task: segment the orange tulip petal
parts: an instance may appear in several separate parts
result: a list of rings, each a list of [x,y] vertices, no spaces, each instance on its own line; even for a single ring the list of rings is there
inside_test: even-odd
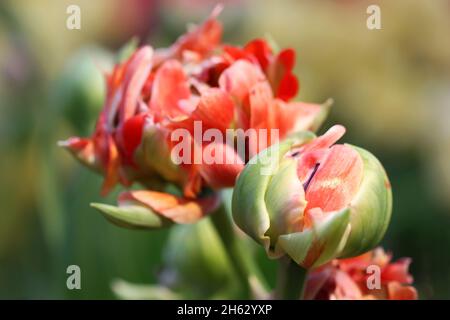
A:
[[[342,259],[339,260],[339,265],[341,269],[347,272],[352,272],[356,270],[365,270],[369,265],[373,263],[372,260],[372,252],[370,251],[359,256],[350,258]]]
[[[265,77],[261,70],[258,66],[251,63],[245,60],[238,60],[225,70],[224,70],[219,79],[219,87],[232,95],[238,102],[243,103],[248,96],[252,87],[260,81],[264,81]]]
[[[305,130],[311,130],[315,123],[318,114],[322,111],[320,105],[316,104],[300,102],[295,102],[285,103],[278,100],[277,107],[278,122],[280,131],[280,137],[283,137],[292,132],[300,131]]]
[[[120,135],[117,140],[120,141],[123,147],[124,157],[124,164],[134,164],[133,158],[134,152],[141,142],[146,116],[146,114],[139,114],[127,120],[123,125],[120,131]]]
[[[284,49],[277,55],[274,62],[270,66],[268,70],[268,74],[269,80],[275,93],[277,97],[285,101],[287,101],[293,97],[297,94],[299,88],[299,84],[296,76],[291,72],[295,64],[295,51],[292,49]]]
[[[324,148],[328,148],[330,147],[340,139],[345,133],[346,129],[341,125],[333,125],[327,132],[321,136],[318,137],[311,142],[305,145],[301,150],[302,153],[305,153],[307,151],[311,151]]]
[[[411,258],[404,258],[396,261],[387,265],[382,271],[381,277],[383,282],[396,281],[405,284],[411,284],[413,281],[413,277],[409,273],[409,266],[411,262]]]
[[[202,93],[198,106],[192,114],[192,119],[195,121],[202,121],[203,129],[212,128],[220,129],[223,133],[228,128],[233,120],[234,112],[234,104],[229,94],[222,90],[217,88],[211,88]]]
[[[75,157],[85,165],[94,169],[98,169],[97,166],[97,161],[96,156],[94,150],[94,145],[92,140],[88,138],[72,137],[64,141],[58,142],[59,146],[65,148],[71,152]]]
[[[410,286],[406,286],[401,284],[398,282],[391,282],[387,284],[388,296],[389,300],[416,300],[418,299],[418,295],[417,291],[414,287]]]
[[[196,200],[193,200],[175,196],[171,194],[153,191],[140,190],[123,193],[119,196],[119,204],[123,205],[128,202],[137,202],[148,207],[157,213],[177,223],[193,223],[212,211],[217,208],[219,201],[216,195]]]
[[[192,30],[178,38],[176,42],[168,49],[162,50],[158,50],[155,55],[154,63],[158,65],[165,60],[173,58],[181,59],[184,53],[190,51],[197,54],[199,58],[201,58],[217,47],[220,44],[222,35],[222,24],[217,20],[217,16],[221,13],[223,6],[221,5],[217,5],[212,12],[208,19],[200,25],[192,29]]]
[[[297,78],[294,74],[289,72],[290,73],[287,73],[282,77],[280,81],[276,92],[276,96],[284,101],[287,101],[296,96],[299,89],[299,82]]]
[[[140,93],[150,73],[152,65],[153,48],[146,46],[140,49],[131,57],[127,67],[123,84],[124,89],[123,104],[121,107],[121,123],[127,120],[135,114],[138,103]]]
[[[225,143],[213,142],[203,146],[203,156],[204,156],[202,164],[198,165],[198,172],[206,182],[210,186],[215,189],[221,188],[232,187],[234,186],[237,175],[243,170],[245,163],[232,147]],[[210,155],[211,160],[218,160],[216,161],[205,161],[205,155]]]
[[[332,294],[332,298],[339,300],[358,300],[362,299],[362,293],[359,287],[351,277],[346,273],[340,270],[337,270],[334,278],[335,284],[335,289]]]
[[[273,94],[270,86],[267,81],[263,81],[256,84],[251,88],[249,99],[250,107],[250,127],[253,129],[267,129],[269,130],[277,127],[275,110],[273,100]]]
[[[107,150],[105,156],[104,169],[105,167],[104,180],[101,189],[101,195],[106,196],[112,189],[119,180],[119,176],[118,171],[120,163],[119,155],[116,144],[111,136],[107,136],[107,146],[108,144]]]

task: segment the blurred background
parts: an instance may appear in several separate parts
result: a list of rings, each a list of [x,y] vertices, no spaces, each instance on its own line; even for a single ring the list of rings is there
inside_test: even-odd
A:
[[[148,41],[154,47],[167,46],[185,31],[187,23],[203,21],[214,5],[214,1],[198,0],[147,1],[143,0],[51,1],[1,0],[0,5],[0,298],[59,298],[63,299],[114,298],[112,283],[116,279],[145,284],[153,283],[161,276],[162,257],[169,260],[182,253],[167,253],[164,247],[169,231],[141,232],[125,230],[109,224],[88,203],[97,201],[114,203],[115,193],[103,200],[98,196],[102,178],[85,169],[56,145],[57,141],[75,135],[87,135],[91,132],[103,100],[104,90],[101,72],[109,69],[115,58],[115,52],[134,35],[139,42]],[[322,102],[331,96],[335,102],[329,119],[323,129],[334,123],[341,123],[347,127],[346,141],[363,146],[380,158],[390,177],[394,194],[394,208],[392,222],[382,245],[397,258],[408,256],[413,258],[411,269],[421,299],[450,299],[450,0],[425,1],[421,0],[371,1],[355,0],[293,1],[224,1],[225,9],[220,18],[224,25],[224,40],[234,44],[243,44],[255,37],[269,37],[281,47],[294,47],[297,51],[296,73],[301,81],[300,100]],[[66,289],[66,267],[72,264],[81,266],[82,290]],[[381,7],[382,30],[368,30],[366,9],[372,3]],[[81,30],[66,29],[67,6],[77,4],[81,10]],[[270,282],[274,282],[276,265],[259,252],[259,262]]]

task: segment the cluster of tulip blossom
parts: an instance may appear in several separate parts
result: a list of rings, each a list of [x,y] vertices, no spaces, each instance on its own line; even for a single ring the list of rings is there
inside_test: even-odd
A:
[[[154,50],[151,46],[137,47],[130,56],[116,65],[106,77],[107,95],[92,137],[86,138],[73,137],[61,143],[82,163],[104,175],[102,194],[107,194],[118,182],[126,187],[138,184],[142,189],[133,188],[119,195],[118,205],[94,204],[110,221],[125,227],[154,229],[177,223],[193,223],[207,215],[214,215],[222,203],[220,189],[233,188],[232,217],[238,227],[264,247],[270,258],[288,257],[300,267],[310,270],[305,288],[304,298],[416,298],[407,270],[408,262],[391,265],[388,257],[378,251],[372,256],[367,256],[383,237],[390,219],[392,198],[390,185],[383,167],[372,154],[358,147],[336,143],[346,130],[337,124],[320,137],[314,135],[326,117],[330,103],[317,104],[292,101],[299,91],[299,82],[294,74],[295,52],[291,49],[276,50],[264,39],[256,39],[241,47],[221,43],[222,26],[216,18],[222,8],[218,7],[204,23],[193,28],[168,48]],[[232,130],[276,130],[276,139],[261,139],[258,135],[249,137],[243,153],[224,141],[194,139],[196,121],[206,129],[213,129],[224,134]],[[213,147],[214,155],[226,160],[219,163],[188,161],[180,163],[173,159],[174,142],[173,133],[181,129],[190,136],[189,143],[195,148],[203,150]],[[364,269],[373,260],[383,265],[382,282],[383,288],[373,293],[362,289]],[[270,159],[270,168],[263,168],[263,162],[250,159]],[[270,173],[261,175],[263,169]]]

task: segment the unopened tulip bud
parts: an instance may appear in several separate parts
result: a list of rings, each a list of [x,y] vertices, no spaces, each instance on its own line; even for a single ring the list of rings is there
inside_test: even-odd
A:
[[[391,216],[392,198],[390,185],[384,169],[378,160],[369,152],[360,148],[346,144],[334,144],[346,132],[343,126],[335,126],[322,136],[316,138],[310,133],[301,133],[265,150],[249,163],[240,175],[233,194],[233,217],[238,226],[255,240],[264,246],[270,257],[279,257],[286,254],[299,264],[306,268],[317,267],[335,258],[356,256],[373,248],[382,238],[387,228]],[[277,165],[269,167],[271,173],[267,175],[267,165],[258,159],[270,159]]]

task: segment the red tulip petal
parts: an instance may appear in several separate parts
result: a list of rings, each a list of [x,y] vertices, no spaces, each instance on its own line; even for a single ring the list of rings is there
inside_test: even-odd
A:
[[[257,83],[251,90],[249,99],[250,109],[250,128],[257,130],[256,135],[256,140],[252,140],[250,136],[249,145],[249,156],[251,157],[262,150],[273,144],[278,142],[283,137],[283,133],[281,129],[282,125],[279,123],[278,114],[277,103],[274,99],[272,91],[267,81]]]
[[[362,300],[362,293],[359,287],[347,273],[337,270],[334,277],[335,285],[335,289],[331,297],[332,299],[343,300]]]
[[[188,177],[183,189],[183,193],[185,197],[192,198],[196,198],[197,196],[200,192],[202,188],[203,181],[201,176],[196,165],[188,165],[190,166],[186,166],[189,173]]]
[[[214,128],[221,130],[223,133],[230,126],[234,116],[234,103],[229,94],[222,90],[217,88],[211,88],[202,93],[198,106],[192,114],[192,119],[195,121],[202,121],[203,129]]]
[[[295,64],[296,55],[294,50],[289,48],[281,51],[277,56],[277,63],[281,64],[284,68],[286,70],[291,70],[294,68]]]
[[[391,256],[386,254],[382,248],[377,248],[357,257],[344,259],[335,259],[330,263],[311,272],[308,276],[307,290],[311,287],[309,296],[315,299],[377,299],[406,300],[417,299],[418,297],[416,289],[404,283],[412,281],[409,275],[405,276],[410,259],[403,259],[394,263],[390,263]],[[367,282],[368,278],[367,267],[370,265],[378,265],[382,269],[381,274],[381,279],[382,285],[380,289],[367,289]],[[385,270],[392,267],[394,269],[389,277],[385,277],[392,272],[390,271],[385,275]],[[319,282],[322,278],[327,278],[327,283],[323,281]],[[318,282],[322,284],[318,291],[317,286]],[[355,290],[354,284],[360,289]],[[399,272],[402,276],[397,276]],[[362,290],[359,294],[357,290]],[[308,284],[311,280],[311,285]]]
[[[411,262],[411,258],[404,258],[396,261],[387,265],[386,267],[382,269],[382,275],[381,273],[382,282],[388,282],[395,281],[399,282],[403,284],[411,284],[413,281],[413,277],[409,273],[409,266]]]
[[[202,150],[203,154],[203,159],[202,164],[198,165],[198,170],[200,174],[209,186],[216,189],[234,186],[237,175],[244,169],[244,162],[231,146],[220,142],[213,142],[204,145]],[[211,160],[217,159],[218,161],[209,161],[206,159],[206,155],[210,155]]]
[[[119,180],[119,176],[118,171],[120,163],[119,153],[112,137],[108,135],[107,140],[108,147],[104,165],[105,172],[104,175],[104,179],[101,190],[101,195],[106,196]]]
[[[172,220],[177,223],[191,223],[196,221],[203,217],[207,214],[216,209],[219,203],[218,197],[214,195],[204,198],[196,200],[192,200],[175,196],[171,194],[153,191],[142,190],[123,193],[119,196],[119,204],[122,204],[128,201],[135,201],[146,206],[165,217]]]
[[[250,104],[250,127],[253,129],[269,129],[277,127],[275,110],[273,103],[273,94],[269,84],[265,81],[256,84],[251,88],[249,100]]]
[[[344,129],[346,128],[341,125],[333,125],[327,132],[321,136],[315,139],[311,142],[305,145],[301,150],[302,154],[308,151],[316,150],[324,148],[328,148],[330,147],[335,143],[344,135],[346,130]]]
[[[417,291],[414,287],[410,286],[405,286],[397,282],[390,282],[387,286],[389,300],[416,300],[418,299],[418,295]]]
[[[266,70],[269,64],[270,60],[272,56],[272,50],[266,41],[262,39],[255,39],[247,44],[244,48],[245,51],[255,56],[263,70]]]
[[[277,116],[278,126],[280,130],[280,138],[284,137],[288,134],[293,132],[300,131],[311,130],[314,125],[316,121],[317,117],[322,110],[321,106],[317,104],[298,102],[285,103],[282,101],[278,100],[276,104],[277,108]]]
[[[364,270],[371,264],[373,264],[372,259],[372,252],[370,251],[366,253],[356,257],[348,258],[344,259],[340,259],[339,262],[340,269],[347,272],[351,272],[355,271]]]
[[[135,114],[140,94],[151,70],[152,66],[153,49],[146,45],[134,53],[130,59],[125,72],[126,72],[123,84],[124,90],[124,94],[121,109],[121,121],[122,123],[127,120]]]
[[[128,164],[130,165],[134,163],[133,159],[135,150],[140,144],[142,139],[144,124],[145,124],[146,114],[139,114],[129,119],[125,122],[120,130],[120,135],[116,140],[120,141],[124,151],[124,164]]]
[[[80,161],[85,165],[94,169],[99,169],[97,166],[97,161],[96,156],[94,150],[94,145],[92,139],[86,138],[72,137],[65,141],[62,141],[58,143],[61,147],[65,148],[70,152]]]
[[[278,142],[280,138],[279,122],[277,122],[276,103],[273,98],[273,93],[267,81],[262,81],[254,85],[250,91],[249,102],[250,107],[249,116],[249,126],[252,130],[256,130],[256,136],[250,136],[248,141],[249,145],[249,156],[250,158],[270,145]],[[275,135],[274,130],[278,130]]]
[[[308,203],[306,210],[317,207],[326,212],[339,210],[349,205],[351,200],[358,191],[363,175],[363,162],[357,151],[346,145],[334,145],[319,166],[306,191],[306,199]]]
[[[287,101],[296,96],[299,89],[299,82],[297,78],[294,74],[289,72],[284,75],[280,80],[276,91],[276,96],[282,100]]]
[[[313,172],[317,170],[317,165],[324,157],[329,151],[326,149],[320,149],[318,150],[310,151],[298,158],[297,171],[297,175],[300,181],[305,185],[312,176]]]
[[[267,72],[269,80],[275,93],[277,97],[285,101],[287,101],[296,95],[298,91],[299,85],[296,76],[291,72],[295,64],[295,51],[292,49],[285,49],[279,53],[275,59],[275,60],[269,67]]]
[[[345,127],[339,125],[335,125],[329,129],[326,133],[303,146],[292,151],[292,155],[296,157],[298,162],[297,169],[297,174],[300,180],[303,184],[308,183],[308,179],[310,179],[313,172],[318,169],[317,164],[321,162],[324,157],[329,153],[329,147],[331,146],[345,134]]]
[[[240,47],[224,44],[222,47],[224,59],[230,63],[230,64],[236,61],[237,60],[245,59],[249,59],[249,53]]]
[[[158,65],[164,61],[164,60],[174,58],[181,59],[185,51],[191,51],[197,53],[200,58],[216,48],[220,43],[222,35],[222,26],[217,19],[217,17],[222,10],[223,6],[217,5],[214,9],[211,14],[205,22],[178,38],[176,42],[168,49],[158,50],[155,55],[154,63]]]

